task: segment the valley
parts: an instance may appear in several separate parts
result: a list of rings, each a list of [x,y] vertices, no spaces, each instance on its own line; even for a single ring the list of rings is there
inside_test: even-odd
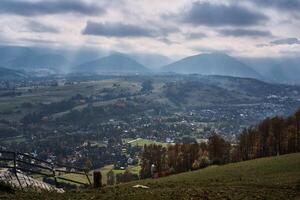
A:
[[[124,0],[103,1],[89,0],[0,0],[0,200],[38,199],[53,200],[141,199],[208,200],[222,199],[226,200],[257,199],[263,200],[300,199],[300,9],[300,0],[252,0],[238,1],[194,0],[140,1]]]
[[[2,81],[0,96],[0,108],[1,148],[24,152],[30,152],[34,155],[54,162],[75,164],[84,167],[87,160],[92,160],[93,168],[98,168],[118,162],[125,167],[129,158],[137,159],[143,145],[153,141],[164,144],[179,143],[185,141],[205,140],[214,131],[233,143],[244,128],[254,125],[267,117],[278,115],[286,116],[294,112],[300,105],[300,87],[294,86],[267,83],[249,78],[240,78],[224,76],[184,75],[168,75],[150,76],[144,75],[122,76],[74,76],[56,77],[44,79],[32,79],[9,81]],[[130,145],[124,141],[133,138],[140,138],[146,141],[140,145],[137,141]]]

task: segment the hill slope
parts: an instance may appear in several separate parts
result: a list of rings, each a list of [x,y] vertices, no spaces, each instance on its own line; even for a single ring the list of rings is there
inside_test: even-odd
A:
[[[211,105],[228,105],[249,104],[266,102],[269,96],[275,95],[278,96],[289,96],[294,93],[299,99],[300,91],[300,87],[294,86],[267,83],[256,79],[212,75],[208,76],[190,75],[184,79],[167,83],[163,88],[162,92],[164,96],[177,105],[185,105],[185,107],[195,107]]]
[[[85,63],[81,65],[77,66],[75,70],[77,71],[97,73],[142,73],[150,71],[145,67],[134,60],[124,55],[120,54],[114,54],[109,56],[92,61]]]
[[[222,166],[214,166],[204,169],[192,172],[183,173],[181,174],[159,179],[149,179],[120,185],[113,187],[106,187],[100,190],[83,190],[75,192],[68,192],[64,194],[40,194],[32,193],[11,195],[7,194],[2,194],[1,199],[93,199],[186,199],[295,199],[295,197],[300,195],[300,153],[296,154],[292,154],[276,157],[265,158],[243,162],[230,164]],[[150,189],[143,189],[131,188],[137,184],[141,184],[150,187]]]
[[[222,75],[242,77],[261,78],[261,76],[255,71],[246,65],[229,56],[225,54],[219,53],[212,53],[210,54],[201,54],[185,58],[174,63],[168,65],[162,68],[163,71],[174,72],[179,73],[190,74],[194,73],[206,75]]]
[[[15,70],[8,69],[4,68],[0,68],[0,80],[11,80],[22,79],[26,77],[27,75],[22,72]]]
[[[0,46],[0,66],[3,67],[4,67],[6,63],[18,57],[23,56],[29,56],[33,54],[34,52],[33,50],[27,47],[11,46]]]
[[[51,70],[55,72],[61,72],[69,65],[69,61],[62,55],[55,52],[50,52],[44,51],[37,49],[24,47],[10,46],[0,46],[0,67],[11,69],[19,70],[32,71],[43,69]]]
[[[269,79],[276,82],[285,83],[296,84],[300,84],[299,76],[298,76],[300,73],[300,60],[299,58],[298,62],[295,60],[287,60],[284,62],[279,63],[279,64],[274,66],[270,71]]]
[[[45,69],[52,70],[56,72],[60,72],[64,70],[64,68],[68,66],[69,64],[68,60],[62,56],[57,54],[40,54],[42,55],[36,54],[30,54],[32,55],[27,55],[18,57],[6,63],[5,66],[11,69],[22,69],[28,71],[41,69]]]
[[[298,57],[293,57],[289,58],[259,58],[255,59],[253,58],[249,59],[241,58],[242,61],[264,76],[267,80],[274,82],[292,84],[300,84],[300,80],[298,76],[299,73],[300,75],[300,58]]]

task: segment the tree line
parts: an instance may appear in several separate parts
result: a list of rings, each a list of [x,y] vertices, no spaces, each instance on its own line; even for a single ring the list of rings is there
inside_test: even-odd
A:
[[[145,145],[141,157],[141,169],[140,174],[141,178],[158,177],[203,168],[209,165],[217,165],[253,159],[258,158],[291,153],[300,152],[300,108],[296,113],[291,116],[286,118],[280,117],[267,118],[256,126],[250,127],[244,130],[238,137],[236,144],[233,144],[227,141],[219,135],[214,133],[208,138],[208,142],[185,144],[177,144],[166,147],[154,144],[149,145]],[[153,166],[155,166],[155,173],[153,173]]]
[[[256,126],[245,129],[240,135],[238,145],[234,150],[234,155],[236,160],[239,161],[271,156],[286,154],[291,153],[300,152],[300,108],[296,113],[286,118],[280,117],[268,118],[263,121]]]
[[[194,170],[206,167],[211,164],[224,164],[230,162],[230,150],[231,146],[229,142],[225,141],[222,137],[216,134],[214,134],[208,139],[208,143],[177,144],[166,147],[159,145],[153,144],[149,145],[145,145],[141,158],[141,170],[140,174],[141,178],[147,178],[155,176],[159,177],[164,176],[171,174]],[[151,168],[154,164],[155,168],[155,174],[152,175]]]

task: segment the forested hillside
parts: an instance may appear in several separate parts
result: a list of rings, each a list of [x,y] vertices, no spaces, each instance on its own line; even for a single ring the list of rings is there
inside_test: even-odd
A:
[[[144,147],[141,162],[141,178],[169,176],[171,174],[204,168],[210,165],[217,165],[248,160],[258,158],[300,152],[300,109],[293,115],[286,118],[281,117],[267,118],[256,126],[245,129],[238,138],[237,144],[232,144],[216,134],[214,134],[208,138],[208,142],[180,144],[170,145],[166,147],[154,144]],[[155,166],[155,171],[153,174],[153,166]]]

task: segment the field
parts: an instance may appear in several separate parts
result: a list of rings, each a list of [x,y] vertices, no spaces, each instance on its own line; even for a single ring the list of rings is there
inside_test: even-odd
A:
[[[26,140],[23,135],[18,136],[9,138],[2,139],[2,142],[5,143],[10,143],[14,142],[19,143],[26,141]]]
[[[68,179],[82,183],[87,184],[89,184],[87,177],[85,175],[75,174],[63,174],[65,175],[61,175],[60,177]],[[90,181],[93,181],[93,177],[94,176],[90,175],[89,176]],[[61,180],[59,179],[60,182],[64,182],[69,183],[68,181]],[[80,186],[80,184],[74,184],[76,185]],[[71,183],[72,184],[73,184],[75,183]]]
[[[138,139],[126,139],[126,141],[124,141],[132,145],[133,146],[139,146],[144,147],[144,145],[156,144],[158,145],[167,146],[167,143],[158,142],[153,140],[144,139],[140,138],[136,138]]]
[[[128,169],[131,173],[135,174],[139,174],[141,168],[139,167],[141,166],[128,166],[127,171]],[[116,174],[120,174],[125,172],[125,170],[114,170],[112,171]]]
[[[114,170],[113,171],[115,175],[120,174],[125,172],[125,170],[115,170],[113,169],[113,165],[109,165],[105,166],[100,169],[102,177],[102,184],[106,185],[107,183],[107,174],[110,170]],[[71,174],[63,174],[65,175],[61,175],[60,177],[83,183],[88,184],[88,181],[85,175]],[[139,174],[140,168],[140,166],[128,166],[128,168],[127,168],[130,172],[135,174]],[[89,177],[91,182],[93,182],[93,175],[92,177],[93,171],[91,171]],[[64,181],[60,180],[60,181],[64,182],[68,182],[66,181]]]
[[[110,170],[114,170],[113,171],[115,175],[120,174],[125,172],[125,170],[115,170],[113,169],[113,165],[107,165],[100,169],[102,176],[102,184],[106,185],[107,183],[107,174]],[[128,166],[127,170],[131,171],[130,172],[135,174],[139,174],[140,168],[140,166]]]
[[[35,109],[28,109],[22,108],[22,103],[31,103],[37,105],[40,103],[44,103],[57,102],[68,99],[75,95],[80,94],[86,96],[92,95],[100,91],[105,88],[112,88],[114,84],[121,84],[120,88],[127,88],[131,89],[135,87],[135,86],[125,81],[121,81],[117,79],[111,80],[103,80],[95,81],[81,82],[80,84],[72,85],[44,86],[41,86],[37,88],[17,88],[15,92],[20,92],[23,94],[20,96],[0,96],[0,117],[6,119],[19,119],[25,115],[26,113],[36,111]],[[8,112],[8,114],[3,114],[3,112]]]
[[[254,80],[214,76],[196,78],[192,76],[177,76],[171,77],[167,76],[149,77],[138,76],[136,77],[117,77],[101,80],[93,80],[82,81],[73,85],[42,86],[44,85],[20,87],[16,88],[15,92],[20,93],[20,96],[1,95],[7,92],[13,92],[9,90],[0,91],[0,117],[4,119],[8,119],[13,120],[20,119],[30,112],[36,112],[40,103],[46,103],[57,102],[68,99],[78,94],[88,97],[100,95],[104,95],[109,90],[109,94],[113,94],[129,93],[126,97],[135,97],[139,99],[147,99],[147,102],[154,102],[181,109],[181,106],[186,107],[197,107],[205,105],[217,105],[221,104],[240,105],[255,105],[259,103],[267,101],[265,97],[270,95],[287,96],[297,101],[299,99],[300,87],[289,86],[285,85],[275,85],[264,83]],[[141,83],[148,79],[153,80],[153,89],[151,93],[145,94],[139,93],[141,89]],[[120,97],[110,99],[101,101],[96,100],[92,103],[95,107],[114,103]],[[26,108],[22,106],[25,102],[33,104],[33,108]],[[66,110],[61,113],[56,113],[55,117],[68,113]],[[79,109],[88,105],[80,105],[72,109]],[[258,90],[257,88],[263,88],[263,91]]]
[[[222,166],[213,166],[200,170],[181,174],[159,179],[149,179],[125,184],[121,184],[116,186],[106,187],[100,190],[83,190],[67,192],[65,194],[43,193],[24,193],[18,192],[15,194],[1,194],[0,199],[92,199],[160,199],[300,199],[300,153],[275,157],[265,158],[243,162],[230,164]],[[147,185],[149,189],[132,188],[136,184]]]

